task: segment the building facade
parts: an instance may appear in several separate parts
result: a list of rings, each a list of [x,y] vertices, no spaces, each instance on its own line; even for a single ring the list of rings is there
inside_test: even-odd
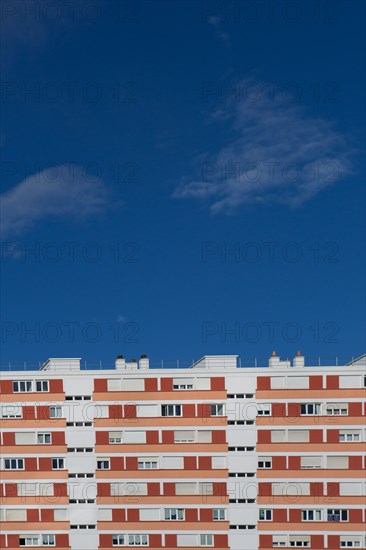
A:
[[[237,368],[237,356],[207,356],[187,369],[152,369],[145,355],[137,362],[127,362],[119,355],[112,370],[80,370],[80,359],[49,359],[39,371],[1,372],[1,456],[0,479],[1,517],[0,547],[6,549],[55,547],[60,549],[109,550],[119,547],[192,550],[213,547],[221,549],[244,550],[303,547],[315,549],[366,548],[366,383],[365,356],[346,365],[330,367],[304,366],[304,356],[298,355],[290,362],[273,355],[267,368]]]

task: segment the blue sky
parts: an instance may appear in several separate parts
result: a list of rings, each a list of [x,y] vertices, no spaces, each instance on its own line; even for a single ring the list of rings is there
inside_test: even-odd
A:
[[[79,356],[91,362],[112,361],[119,352],[130,358],[146,352],[152,359],[191,360],[206,354],[234,353],[245,357],[267,357],[273,349],[286,358],[300,349],[306,356],[357,356],[365,352],[364,171],[364,75],[364,4],[360,2],[271,2],[259,0],[251,2],[76,2],[72,4],[60,2],[3,2],[2,9],[2,232],[2,362],[39,362],[50,356]]]

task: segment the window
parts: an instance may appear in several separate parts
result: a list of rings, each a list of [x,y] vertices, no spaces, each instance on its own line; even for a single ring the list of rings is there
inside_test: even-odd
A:
[[[42,534],[42,545],[45,546],[54,546],[55,544],[55,535],[51,534]]]
[[[327,521],[337,522],[342,521],[348,521],[348,510],[342,509],[344,510],[338,509],[328,509],[327,512]]]
[[[168,508],[164,510],[164,519],[166,520],[177,521],[181,521],[185,519],[184,509],[178,508]]]
[[[174,442],[177,443],[181,443],[194,442],[195,440],[195,432],[192,430],[182,430],[178,431],[174,431]]]
[[[143,457],[145,458],[139,458],[138,461],[138,469],[157,469],[158,467],[158,460],[159,459],[155,458]]]
[[[282,547],[287,546],[287,536],[285,535],[272,535],[272,546],[275,547]]]
[[[302,535],[290,535],[289,540],[289,546],[294,547],[310,547],[310,540],[311,542],[310,536]]]
[[[314,468],[317,469],[322,468],[322,457],[320,456],[301,456],[300,459],[300,464],[302,469]]]
[[[270,509],[260,509],[259,512],[259,520],[262,521],[272,521],[272,510]]]
[[[200,545],[203,546],[213,546],[213,535],[211,534],[201,534],[200,537]]]
[[[327,468],[332,469],[348,469],[349,465],[349,457],[347,456],[328,456],[327,459]]]
[[[224,404],[211,404],[211,416],[224,416]]]
[[[322,519],[322,511],[318,509],[315,510],[311,509],[305,509],[303,510],[302,511],[302,521],[321,521]]]
[[[110,468],[110,460],[108,457],[107,459],[103,458],[98,458],[97,461],[97,470],[109,470]]]
[[[49,392],[49,381],[47,380],[37,380],[36,383],[36,391],[39,392]]]
[[[122,443],[122,432],[120,431],[118,432],[109,432],[109,443],[112,444],[117,444]]]
[[[327,403],[326,406],[326,415],[331,415],[335,416],[344,415],[348,415],[348,404],[346,403]]]
[[[34,445],[35,441],[35,432],[31,432],[30,431],[26,432],[15,432],[15,444],[18,445]]]
[[[32,381],[13,381],[13,392],[32,392]]]
[[[50,417],[53,418],[60,418],[62,415],[62,410],[61,406],[50,406]]]
[[[270,416],[271,414],[271,404],[261,403],[262,404],[258,404],[258,408],[257,412],[258,416]]]
[[[128,536],[128,545],[131,546],[148,546],[148,535],[144,534],[131,534],[129,535]]]
[[[270,457],[258,457],[258,467],[259,469],[272,468],[272,458]]]
[[[292,443],[297,442],[299,442],[306,443],[310,441],[310,437],[309,430],[303,430],[300,429],[296,430],[289,430],[288,433],[288,442]]]
[[[173,389],[176,390],[193,390],[193,379],[187,379],[181,378],[183,379],[173,379]]]
[[[115,546],[124,546],[125,536],[121,534],[115,534],[113,535],[112,536],[112,545]]]
[[[37,436],[37,443],[40,444],[51,444],[51,433],[38,433]]]
[[[4,469],[7,470],[23,470],[24,468],[24,459],[14,458],[10,458],[8,459],[4,459]]]
[[[1,418],[5,419],[22,418],[22,407],[17,405],[3,405],[1,408]]]
[[[226,511],[227,510],[219,508],[221,509],[214,509],[212,510],[213,518],[214,521],[221,521],[226,519]]]
[[[161,412],[162,410],[162,416],[166,416],[164,417],[171,416],[182,416],[182,406],[180,405],[162,405]]]
[[[63,458],[52,458],[52,469],[64,469],[65,467],[65,459]]]
[[[341,548],[348,547],[361,547],[361,538],[357,536],[351,536],[345,535],[347,536],[341,536],[340,539],[340,546]]]
[[[320,415],[321,413],[321,407],[320,403],[302,403],[300,407],[301,416],[302,415]]]
[[[38,546],[39,544],[39,538],[38,536],[30,535],[23,535],[19,537],[19,546]]]
[[[361,440],[361,435],[360,431],[356,430],[340,430],[339,435],[339,442],[360,442]]]

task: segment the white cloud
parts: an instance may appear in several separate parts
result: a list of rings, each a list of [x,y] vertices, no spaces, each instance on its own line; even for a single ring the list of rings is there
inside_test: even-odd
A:
[[[221,27],[222,21],[221,17],[217,16],[210,16],[208,19],[208,24],[214,27],[217,37],[224,43],[225,47],[229,47],[230,45],[230,39],[229,34],[222,31]]]
[[[107,204],[107,188],[101,179],[85,171],[82,167],[71,164],[66,164],[48,168],[26,178],[17,185],[1,195],[0,199],[1,217],[1,234],[3,239],[13,235],[18,235],[30,230],[44,219],[66,217],[73,220],[83,220],[100,213],[104,210]]]
[[[334,185],[352,172],[352,157],[354,152],[347,142],[347,138],[336,130],[333,123],[320,117],[306,116],[304,109],[278,96],[272,97],[266,86],[255,82],[243,81],[242,85],[248,89],[261,89],[262,93],[251,99],[231,100],[223,107],[213,113],[211,118],[214,124],[220,125],[218,131],[227,135],[226,143],[214,154],[201,155],[196,163],[201,173],[200,178],[190,179],[184,177],[173,194],[173,198],[194,198],[208,201],[212,213],[233,213],[241,205],[249,203],[280,202],[292,206],[299,206],[330,186]]]

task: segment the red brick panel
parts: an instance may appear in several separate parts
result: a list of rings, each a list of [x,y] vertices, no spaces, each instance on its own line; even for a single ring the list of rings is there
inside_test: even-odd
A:
[[[271,443],[271,431],[269,430],[258,430],[257,437],[257,442],[260,444]]]
[[[328,482],[327,485],[327,496],[331,499],[332,497],[336,497],[340,496],[340,483],[338,482]]]
[[[339,375],[328,375],[326,378],[326,388],[329,389],[339,389]]]
[[[258,485],[258,496],[271,496],[272,494],[272,484],[268,482],[260,482]]]
[[[260,534],[259,537],[259,548],[272,548],[272,535],[264,535]]]
[[[54,495],[59,497],[63,496],[67,496],[67,483],[55,483],[54,486]]]
[[[203,419],[211,417],[211,408],[210,404],[206,403],[201,403],[197,405],[197,417]]]
[[[19,548],[19,535],[17,534],[8,534],[8,548]]]
[[[301,468],[301,461],[300,456],[289,456],[288,459],[288,464],[289,464],[288,468],[292,470],[300,470]]]
[[[35,457],[27,457],[29,458],[25,458],[25,471],[37,471],[37,458]]]
[[[162,546],[162,538],[161,534],[150,534],[149,537],[149,544],[150,548],[158,548]]]
[[[288,406],[288,416],[291,417],[299,417],[300,415],[300,404],[298,403],[289,403]]]
[[[159,442],[159,433],[160,432],[151,430],[146,432],[146,443],[149,444],[158,444]]]
[[[319,389],[323,389],[323,377],[321,376],[310,376],[309,381],[309,389],[315,390]]]
[[[209,456],[201,456],[198,458],[199,470],[211,470],[212,468],[212,458]]]
[[[98,482],[97,487],[97,496],[100,497],[111,496],[110,485],[110,483],[102,483]]]
[[[257,390],[270,390],[271,388],[271,382],[270,384],[271,378],[268,376],[262,376],[257,378]]]
[[[310,430],[309,435],[309,439],[310,443],[322,443],[323,441],[323,431],[321,430]]]
[[[111,457],[110,461],[111,469],[111,470],[116,471],[120,471],[124,470],[124,466],[123,457],[116,456],[118,457]],[[137,457],[136,459],[136,468],[130,468],[133,469],[137,469]],[[127,457],[126,462],[128,459]]]
[[[137,416],[137,409],[136,404],[128,404],[124,405],[124,417],[127,418],[136,418]]]
[[[46,420],[50,419],[50,406],[48,405],[38,405],[40,406],[36,406],[37,414],[37,419],[40,420]],[[52,420],[56,420],[58,419],[54,419]]]
[[[212,509],[201,508],[200,511],[200,521],[203,522],[211,522],[212,520]],[[187,517],[186,518],[187,520]]]
[[[15,483],[8,483],[6,484],[5,485],[5,495],[8,497],[14,497],[18,496],[17,488],[17,484]]]
[[[134,456],[130,456],[126,457],[126,470],[132,471],[130,470],[132,470],[136,471],[138,468],[138,458]]]
[[[5,534],[0,534],[0,548],[4,548],[6,547],[5,545],[6,539]]]
[[[222,443],[226,443],[226,434],[225,430],[213,430],[212,433],[212,443],[218,444]]]
[[[94,391],[103,393],[108,391],[107,380],[108,379],[100,379],[96,378],[95,380],[94,378]]]
[[[197,522],[198,520],[198,511],[197,509],[187,508],[185,512],[185,520],[191,522]],[[208,510],[210,511],[209,519],[207,521],[211,521],[212,519],[212,511]],[[206,521],[202,519],[202,514],[201,517],[201,521]]]
[[[14,446],[15,444],[15,433],[11,432],[3,432],[3,445]]]
[[[300,523],[301,521],[301,509],[290,509],[289,512],[289,519],[291,523]]]
[[[313,496],[322,496],[323,494],[323,483],[321,482],[311,482],[310,485],[310,495]]]
[[[160,483],[158,482],[151,482],[153,483],[148,483],[147,486],[148,496],[159,496],[160,494]]]
[[[112,419],[121,419],[122,417],[122,405],[116,404],[112,404],[114,405],[109,405],[109,418]]]
[[[215,378],[211,378],[211,390],[216,391],[226,390],[225,389],[225,378],[223,377],[213,377]]]
[[[282,523],[286,523],[287,521],[287,509],[274,509],[273,512],[273,521],[275,522]]]
[[[127,514],[127,521],[130,522],[138,522],[139,520],[139,509],[135,508],[131,508],[133,509],[128,509],[126,510]]]
[[[228,548],[228,535],[224,534],[215,534],[214,537],[214,543],[216,548]]]
[[[3,394],[11,394],[13,393],[13,389],[12,382],[11,380],[2,380],[0,383],[0,393]]]
[[[165,544],[166,548],[176,548],[177,546],[177,535],[175,534],[166,534],[165,537]]]
[[[338,443],[339,441],[339,429],[328,429],[326,433],[327,441],[327,443]]]
[[[99,445],[108,445],[109,443],[109,432],[107,431],[96,431],[96,444]]]
[[[197,469],[197,463],[196,456],[184,456],[184,469],[187,470],[193,470]]]
[[[50,393],[63,393],[63,380],[61,379],[57,379],[53,380],[53,379],[49,381],[49,385]]]
[[[285,403],[273,403],[272,406],[272,416],[277,417],[286,417],[286,407]]]
[[[168,392],[173,391],[173,378],[161,378],[161,391],[163,391]]]
[[[188,418],[193,418],[196,416],[195,409],[195,404],[183,404],[183,417]]]
[[[340,547],[340,535],[330,535],[329,533],[328,538],[328,549],[332,549],[332,550],[341,548]]]
[[[51,433],[52,443],[54,445],[65,445],[65,432],[59,431],[55,431]]]
[[[162,443],[165,444],[174,444],[174,431],[170,430],[163,430],[162,433]]]
[[[227,494],[227,486],[225,482],[213,482],[213,495],[216,496],[226,496]]]
[[[360,402],[350,402],[348,407],[349,411],[349,416],[363,416],[362,407],[362,403]]]
[[[272,459],[272,469],[277,470],[284,470],[287,468],[286,463],[286,457],[284,456],[273,456]]]
[[[44,508],[46,509],[41,509],[41,521],[44,522],[53,522],[54,520],[54,510],[51,508]]]
[[[112,534],[100,534],[99,537],[99,544],[100,548],[112,548]]]
[[[40,457],[39,460],[39,471],[49,471],[53,468],[52,467],[51,457]]]
[[[350,455],[349,458],[349,469],[352,470],[358,470],[363,468],[362,463],[362,456],[356,456]]]
[[[148,392],[153,392],[157,391],[158,387],[156,378],[146,378],[145,381],[145,391]]]
[[[163,483],[163,494],[166,496],[174,496],[175,494],[175,483]]]
[[[56,534],[55,539],[56,537],[56,547],[59,548],[65,548],[69,547],[69,535],[67,534]]]
[[[115,522],[124,522],[126,521],[126,517],[125,510],[124,508],[113,508],[112,511],[112,521]]]
[[[27,522],[39,522],[39,510],[37,509],[27,509]]]
[[[324,549],[324,536],[322,535],[311,535],[311,547],[317,549]]]
[[[359,509],[350,509],[349,512],[349,519],[350,523],[362,523],[363,521],[362,514],[362,510],[361,508]]]
[[[34,420],[36,417],[36,411],[34,406],[23,406],[23,418],[26,420]]]

